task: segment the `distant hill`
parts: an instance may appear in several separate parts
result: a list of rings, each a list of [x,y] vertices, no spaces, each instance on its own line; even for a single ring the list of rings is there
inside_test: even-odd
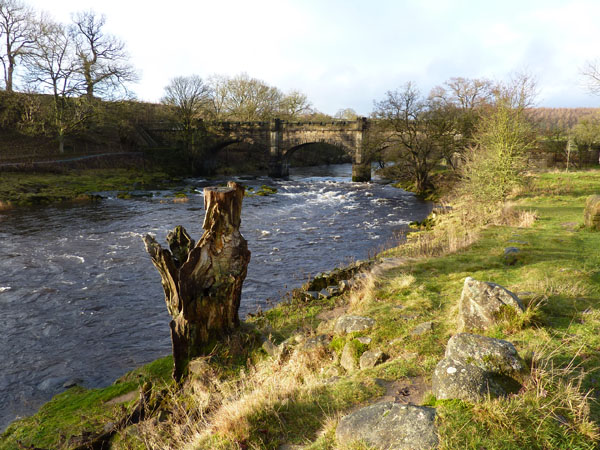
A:
[[[600,112],[600,108],[532,108],[528,110],[528,115],[541,131],[550,133],[555,132],[566,132],[576,125],[580,118],[588,115]]]

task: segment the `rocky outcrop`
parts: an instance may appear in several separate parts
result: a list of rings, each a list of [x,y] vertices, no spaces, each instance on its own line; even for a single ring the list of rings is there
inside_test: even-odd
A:
[[[435,409],[421,406],[403,405],[392,402],[383,402],[362,408],[342,418],[336,430],[336,438],[340,444],[345,445],[355,442],[362,442],[377,449],[388,450],[419,450],[432,449],[438,447],[438,438],[435,426]]]
[[[600,195],[595,195],[588,197],[586,203],[584,213],[584,222],[586,227],[596,231],[600,231]]]
[[[516,295],[503,287],[494,283],[478,281],[468,276],[465,280],[459,306],[458,328],[460,332],[472,329],[486,329],[495,324],[499,315],[504,308],[508,308],[512,312],[516,314],[521,314],[524,310],[522,303]]]
[[[512,343],[503,340],[465,333],[461,333],[452,337],[449,341],[446,349],[445,358],[438,363],[432,378],[432,390],[437,399],[460,399],[465,401],[476,402],[488,396],[495,397],[503,396],[509,393],[518,391],[520,384],[518,380],[525,371],[525,366]]]
[[[334,331],[337,334],[345,334],[364,331],[371,329],[376,323],[374,319],[366,317],[360,316],[350,315],[339,317],[335,324]]]

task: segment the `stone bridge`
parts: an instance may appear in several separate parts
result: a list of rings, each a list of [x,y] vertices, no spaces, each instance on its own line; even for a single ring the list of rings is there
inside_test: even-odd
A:
[[[229,145],[242,142],[247,144],[261,146],[269,151],[269,177],[286,177],[289,173],[289,158],[291,154],[306,145],[316,143],[327,143],[342,149],[352,158],[352,181],[371,181],[371,167],[363,147],[363,139],[369,127],[369,121],[365,118],[360,118],[356,120],[334,120],[319,122],[294,122],[277,119],[261,122],[237,122],[233,121],[203,122],[208,134],[214,142],[213,149],[217,151]],[[178,130],[171,128],[167,131],[164,127],[160,130],[156,129],[147,131],[173,132]]]

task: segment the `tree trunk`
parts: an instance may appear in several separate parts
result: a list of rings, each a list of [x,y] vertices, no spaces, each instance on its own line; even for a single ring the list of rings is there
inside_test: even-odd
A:
[[[170,325],[174,364],[173,376],[177,382],[184,376],[190,359],[210,353],[216,341],[226,335],[239,326],[238,312],[240,303],[242,285],[246,276],[250,255],[246,241],[239,231],[244,188],[231,181],[227,187],[208,187],[204,189],[206,214],[203,225],[204,233],[197,245],[180,225],[167,235],[170,251],[162,249],[155,239],[148,235],[144,238],[145,246],[161,276],[167,308],[172,318]]]

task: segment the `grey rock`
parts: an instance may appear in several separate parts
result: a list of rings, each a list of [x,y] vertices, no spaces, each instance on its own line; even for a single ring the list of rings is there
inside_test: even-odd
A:
[[[331,339],[328,335],[323,334],[308,338],[304,343],[303,348],[308,350],[309,349],[313,349],[319,347],[324,347],[330,344]]]
[[[371,318],[359,316],[349,315],[345,316],[339,317],[335,324],[334,331],[337,334],[349,333],[356,332],[365,331],[371,329],[375,324],[375,320]]]
[[[515,247],[508,247],[504,249],[504,256],[503,254],[504,262],[508,265],[512,265],[516,264],[519,260],[521,255],[521,252],[519,248]]]
[[[307,297],[314,299],[318,299],[319,297],[319,292],[317,291],[306,291],[305,293]]]
[[[340,360],[340,365],[348,372],[352,372],[358,368],[358,363],[356,357],[354,346],[349,342],[344,346]]]
[[[459,331],[471,329],[486,329],[496,323],[497,317],[502,308],[510,308],[517,314],[521,314],[524,310],[523,306],[519,298],[513,293],[501,286],[494,283],[478,281],[468,276],[465,280],[459,304],[459,312],[458,325]]]
[[[275,345],[268,339],[263,342],[262,347],[265,352],[274,359],[278,359],[282,357],[288,349],[288,345],[283,344],[281,345]]]
[[[460,333],[450,338],[447,345],[445,356],[447,358],[463,361],[476,366],[486,371],[501,374],[513,376],[520,374],[525,370],[525,366],[513,344],[507,341],[468,333]]]
[[[323,288],[320,292],[319,290],[319,298],[329,299],[332,295],[331,294],[328,290],[327,288]]]
[[[488,394],[494,397],[505,395],[506,391],[499,385],[494,380],[486,371],[474,365],[461,361],[448,358],[444,358],[437,365],[432,378],[432,391],[437,399],[458,399],[471,402],[477,402],[485,398]]]
[[[341,291],[338,285],[334,286],[329,286],[325,289],[328,291],[329,295],[329,297],[328,298],[333,296],[340,295]]]
[[[63,388],[68,389],[72,387],[74,387],[82,383],[82,380],[78,378],[73,378],[75,379],[70,379],[64,382],[62,386]]]
[[[439,442],[435,425],[436,409],[420,406],[406,405],[390,402],[381,402],[358,410],[344,417],[340,421],[336,430],[336,438],[340,444],[345,445],[357,441],[361,441],[377,449],[386,450],[422,450],[436,448]]]
[[[365,351],[361,356],[359,360],[359,364],[361,369],[372,368],[384,361],[384,356],[383,352],[379,351]]]
[[[434,323],[431,321],[427,321],[429,322],[425,322],[418,325],[411,331],[411,335],[416,336],[418,336],[426,333],[432,331],[434,327]]]
[[[354,283],[350,280],[341,280],[338,285],[340,292],[345,292],[351,289]]]
[[[372,342],[372,338],[371,338],[367,336],[361,336],[356,338],[361,344],[368,345]]]

